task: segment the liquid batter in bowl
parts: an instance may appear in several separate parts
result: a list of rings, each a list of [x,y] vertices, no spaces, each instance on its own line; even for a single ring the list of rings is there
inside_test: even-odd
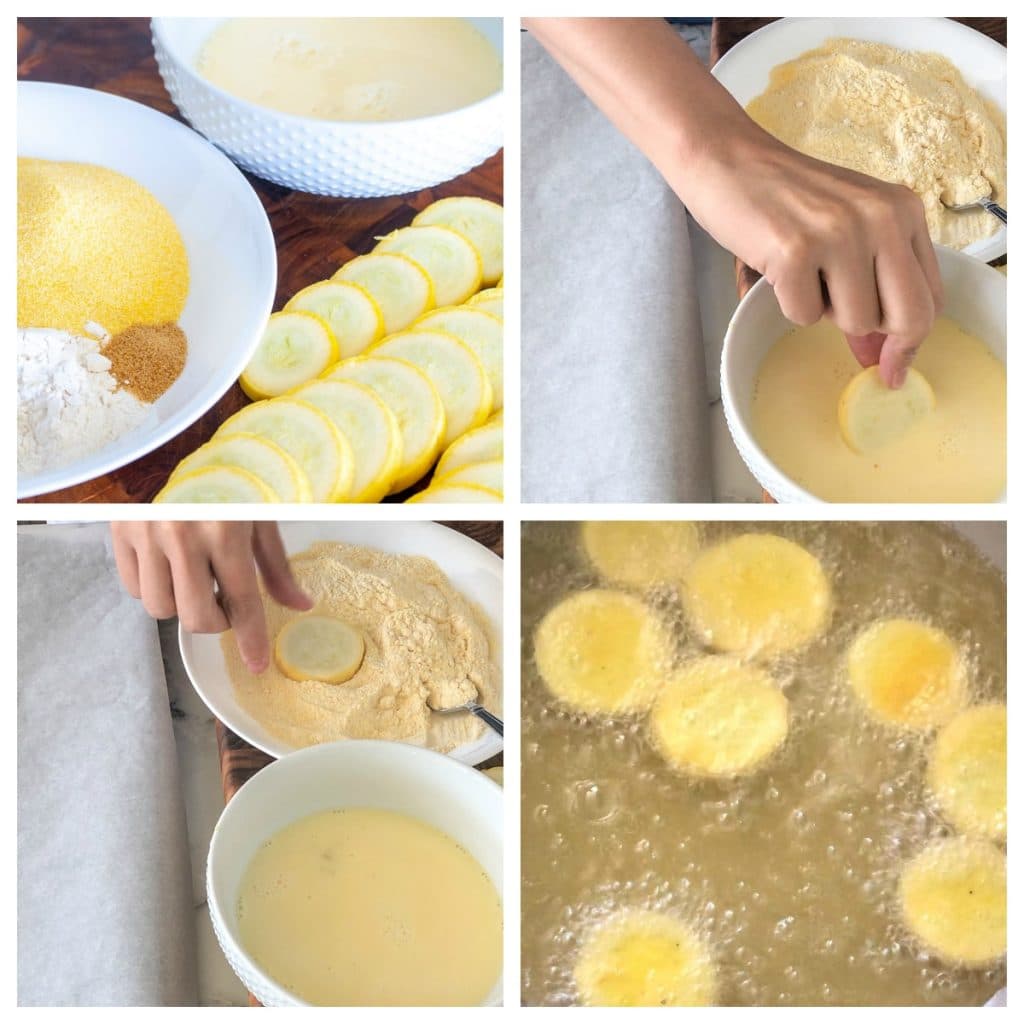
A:
[[[928,765],[935,733],[891,728],[871,716],[846,679],[847,649],[867,626],[881,619],[904,617],[925,621],[944,632],[964,656],[971,706],[1006,701],[1005,578],[952,529],[936,523],[701,523],[702,548],[750,531],[773,532],[800,545],[819,560],[830,582],[834,610],[827,631],[801,649],[775,656],[766,666],[789,702],[789,732],[784,744],[753,774],[731,779],[696,778],[670,768],[650,740],[645,715],[583,715],[557,703],[540,677],[532,655],[533,635],[542,618],[570,593],[600,585],[573,523],[523,524],[523,585],[522,994],[528,1005],[568,1005],[581,1001],[575,973],[580,952],[607,922],[634,912],[670,915],[710,953],[717,976],[716,1002],[723,1005],[981,1005],[1005,983],[1005,962],[959,968],[930,955],[902,921],[899,878],[904,866],[934,841],[957,834],[928,790]],[[693,635],[675,584],[649,589],[644,598],[673,629],[679,661],[707,653]]]
[[[215,29],[201,51],[195,68],[205,79],[242,99],[287,114],[333,121],[396,121],[450,112],[478,101],[501,89],[502,65],[496,49],[464,18],[239,18],[229,19]]]
[[[793,329],[774,344],[760,365],[751,406],[751,424],[754,437],[775,465],[807,491],[829,501],[991,502],[999,499],[1006,486],[1006,368],[982,341],[968,334],[948,318],[939,318],[913,363],[935,391],[935,409],[921,419],[903,436],[870,455],[854,452],[842,439],[838,417],[840,395],[860,369],[839,329],[824,320],[813,326]]]

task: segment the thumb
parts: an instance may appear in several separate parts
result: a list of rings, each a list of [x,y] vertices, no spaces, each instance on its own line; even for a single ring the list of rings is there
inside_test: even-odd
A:
[[[898,389],[903,386],[910,366],[922,339],[901,335],[889,334],[885,339],[879,359],[879,370],[882,380],[889,388]]]
[[[312,608],[314,602],[300,587],[293,576],[276,522],[258,522],[254,524],[253,545],[253,553],[268,592],[278,603],[291,608],[304,611]]]

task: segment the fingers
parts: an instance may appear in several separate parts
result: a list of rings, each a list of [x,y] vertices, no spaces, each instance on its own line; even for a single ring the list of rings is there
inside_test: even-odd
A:
[[[217,598],[212,567],[205,557],[194,557],[177,561],[171,560],[173,584],[179,619],[184,629],[191,633],[219,633],[229,628],[227,616]]]
[[[934,311],[936,315],[940,313],[944,307],[945,296],[941,274],[934,246],[927,232],[926,224],[923,232],[917,232],[912,239],[912,247],[924,274],[929,288],[932,294]]]
[[[800,262],[801,256],[794,255],[788,258],[783,272],[773,284],[777,300],[785,317],[793,323],[804,326],[810,325],[819,321],[825,310],[825,304],[821,280],[817,264],[813,262]]]
[[[879,369],[883,380],[889,387],[898,388],[904,384],[907,370],[918,348],[930,330],[934,321],[936,308],[931,285],[909,239],[901,244],[893,240],[878,252],[876,259],[876,272],[882,311],[882,330],[887,335],[880,354]]]
[[[138,561],[134,547],[128,537],[125,529],[129,524],[113,522],[111,526],[112,543],[115,560],[122,583],[128,593],[135,599],[139,599],[141,595]]]
[[[236,643],[241,657],[251,672],[258,674],[264,671],[269,663],[269,645],[263,605],[258,585],[252,549],[247,544],[242,550],[226,549],[213,553],[213,571],[219,587],[219,600],[229,625],[234,630]]]
[[[861,366],[866,368],[878,364],[885,339],[885,335],[877,331],[862,335],[855,335],[847,334],[846,339],[853,354]]]
[[[850,244],[839,249],[828,266],[825,275],[830,303],[830,315],[835,324],[848,336],[863,337],[878,331],[881,325],[881,309],[876,281],[873,252],[864,245]]]
[[[157,619],[165,619],[174,617],[177,611],[170,567],[168,560],[160,549],[152,543],[135,552],[138,559],[140,596],[145,609],[150,616]]]
[[[282,540],[276,522],[259,522],[254,524],[253,549],[256,561],[268,592],[279,604],[298,610],[308,610],[313,607],[314,602],[299,586],[295,580],[290,567]]]

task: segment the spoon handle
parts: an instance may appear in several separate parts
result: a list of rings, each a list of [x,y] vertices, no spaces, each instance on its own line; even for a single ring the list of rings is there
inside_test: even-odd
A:
[[[503,737],[503,721],[480,705],[475,703],[471,703],[466,706],[472,713],[485,722],[499,735]]]
[[[1002,223],[1007,224],[1007,213],[1006,209],[987,197],[978,202],[989,212],[999,219]]]

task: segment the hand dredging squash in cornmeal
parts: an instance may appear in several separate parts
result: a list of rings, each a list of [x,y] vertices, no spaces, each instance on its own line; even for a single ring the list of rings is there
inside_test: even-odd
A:
[[[148,189],[129,177],[98,165],[18,158],[18,327],[58,328],[80,335],[88,324],[97,324],[112,335],[138,324],[162,325],[177,322],[185,305],[189,287],[189,267],[184,243],[172,216]]]
[[[939,318],[918,352],[914,365],[934,391],[934,408],[913,420],[904,432],[876,450],[858,454],[843,438],[840,422],[840,401],[850,381],[861,371],[840,330],[826,322],[790,331],[773,345],[759,367],[751,409],[752,430],[757,443],[780,470],[808,492],[828,501],[997,501],[1006,484],[1006,369],[984,342],[968,334],[948,318]]]
[[[958,249],[996,233],[1000,223],[986,211],[950,212],[942,204],[962,204],[989,195],[1005,206],[1007,191],[1006,121],[1003,112],[972,89],[949,59],[934,53],[905,51],[882,44],[850,39],[831,39],[823,45],[773,69],[768,88],[746,107],[751,117],[772,135],[807,155],[913,189],[923,201],[932,240]]]
[[[332,121],[395,121],[440,114],[468,106],[502,89],[502,65],[497,51],[473,25],[461,18],[239,18],[226,20],[212,32],[199,54],[195,69],[210,82],[246,101],[288,114]]]
[[[286,657],[287,673],[274,662],[260,675],[252,675],[241,660],[232,632],[222,635],[221,645],[238,703],[273,735],[297,748],[344,738],[375,738],[401,740],[446,752],[480,737],[485,727],[473,715],[433,715],[432,710],[453,707],[474,699],[500,714],[501,679],[495,644],[484,614],[461,596],[438,566],[426,557],[396,554],[325,541],[290,559],[298,583],[315,601],[313,613],[299,614],[265,598],[268,634],[276,639],[295,622],[332,619],[360,638],[364,649],[353,674],[336,683],[301,677],[300,665],[311,660],[310,655]]]
[[[502,914],[499,893],[478,862],[449,836],[414,818],[375,808],[352,808],[319,812],[286,826],[259,849],[245,872],[239,891],[238,922],[243,946],[274,980],[309,1004],[325,1006],[444,1006],[481,1005],[499,978],[502,954]]]

